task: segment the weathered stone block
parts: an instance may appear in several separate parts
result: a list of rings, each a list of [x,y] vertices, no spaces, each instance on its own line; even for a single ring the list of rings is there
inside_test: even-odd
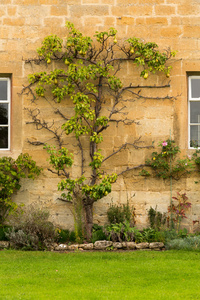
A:
[[[25,23],[25,18],[4,18],[3,21],[3,25],[16,26],[23,26]]]
[[[42,5],[53,5],[58,4],[60,0],[39,0],[39,3]],[[71,4],[69,2],[71,1],[68,1],[68,4]]]
[[[104,241],[96,241],[94,244],[94,249],[99,250],[104,250],[109,247],[113,245],[114,244],[110,241],[102,240]]]
[[[122,244],[123,248],[132,250],[136,249],[136,243],[134,242],[122,242]]]
[[[171,27],[161,28],[160,32],[161,36],[166,37],[177,37],[181,35],[183,33],[182,28],[179,28],[175,26],[174,27],[170,26]]]
[[[131,15],[140,16],[148,16],[152,15],[153,11],[153,7],[149,5],[140,5],[142,6],[136,5],[138,6],[132,6],[129,8],[129,12]]]
[[[117,20],[117,24],[122,25],[120,24],[127,25],[133,25],[135,22],[135,18],[133,17],[124,17],[123,15],[123,17]]]
[[[55,246],[54,250],[57,251],[63,251],[68,250],[68,246],[65,244],[62,244]]]
[[[90,26],[96,24],[103,25],[103,19],[100,17],[88,17],[88,16],[84,18],[84,22],[86,26]]]
[[[44,19],[44,23],[46,27],[47,26],[51,28],[54,27],[52,28],[64,26],[65,22],[65,21],[62,17],[58,16],[60,17],[47,17]]]
[[[158,15],[174,15],[175,13],[175,11],[176,7],[171,5],[156,5],[155,8],[155,14]]]
[[[0,241],[0,249],[9,248],[10,244],[8,241]]]
[[[143,242],[145,243],[142,243],[136,244],[136,249],[145,249],[149,248],[149,243]]]
[[[63,16],[63,15],[67,16],[68,14],[68,8],[66,5],[65,7],[61,6],[60,7],[58,6],[53,6],[52,4],[51,9],[51,11],[50,12],[52,16]]]
[[[69,245],[68,248],[70,250],[76,250],[80,247],[79,246],[78,244],[73,244],[75,245]]]
[[[151,25],[160,25],[158,26],[162,25],[160,26],[164,25],[168,25],[168,19],[165,17],[160,17],[154,16],[156,17],[150,17],[146,19],[146,24]]]
[[[160,242],[153,242],[149,244],[149,248],[152,249],[159,248],[160,249],[164,247],[164,243]]]
[[[122,244],[123,243],[117,242],[113,242],[113,247],[117,249],[121,249],[123,247]]]
[[[85,4],[100,4],[100,0],[82,0],[82,3]]]
[[[85,15],[98,16],[110,15],[109,14],[108,5],[81,5],[83,6],[78,5],[74,5],[70,7],[70,13],[72,17],[81,17]]]
[[[83,244],[79,245],[79,248],[82,248],[84,250],[92,250],[93,248],[93,243],[88,243],[90,244]]]

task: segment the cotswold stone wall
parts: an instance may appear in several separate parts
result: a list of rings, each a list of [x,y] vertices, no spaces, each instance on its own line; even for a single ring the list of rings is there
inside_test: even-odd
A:
[[[52,34],[56,34],[61,37],[66,37],[65,21],[72,21],[81,32],[92,37],[96,30],[106,30],[110,27],[115,27],[118,31],[118,40],[134,36],[140,38],[146,42],[151,41],[156,42],[161,49],[170,48],[177,51],[176,59],[172,61],[173,68],[170,79],[171,88],[167,90],[168,95],[178,96],[176,101],[164,100],[140,100],[129,105],[129,116],[141,124],[137,125],[112,127],[105,135],[103,145],[105,154],[109,154],[113,148],[118,147],[121,141],[131,141],[132,138],[141,136],[147,145],[155,141],[155,145],[171,136],[179,145],[183,154],[191,154],[191,150],[188,150],[187,83],[187,72],[200,72],[200,0],[194,0],[78,0],[0,0],[0,74],[5,75],[12,74],[12,84],[11,151],[0,151],[0,156],[9,155],[15,157],[22,152],[29,152],[39,165],[43,166],[44,170],[43,174],[35,181],[24,181],[22,189],[13,199],[20,203],[29,204],[33,202],[39,203],[43,207],[48,207],[51,213],[53,221],[59,226],[73,228],[73,217],[70,206],[56,199],[59,195],[57,188],[58,178],[51,173],[47,171],[47,155],[41,147],[30,146],[27,142],[28,137],[37,139],[44,133],[34,131],[34,126],[26,124],[27,116],[23,109],[31,104],[20,94],[23,84],[27,84],[27,75],[32,72],[38,71],[39,67],[29,64],[25,64],[25,59],[36,56],[36,50],[45,36]],[[170,187],[169,182],[156,179],[145,179],[133,171],[122,175],[114,185],[112,193],[95,204],[94,210],[95,222],[102,224],[107,221],[105,214],[110,203],[125,203],[130,198],[130,204],[135,206],[137,223],[141,228],[147,224],[146,210],[156,206],[159,211],[166,211],[170,200]],[[193,220],[199,220],[200,207],[199,194],[200,186],[194,183],[195,178],[192,177],[173,183],[173,194],[177,191],[186,192],[193,205],[187,222],[191,225]],[[144,162],[151,152],[150,150],[135,150],[130,148],[114,159],[108,160],[106,166],[109,171],[121,171],[129,165],[130,167]],[[138,83],[135,71],[130,67],[121,71],[121,75],[124,82],[134,81]],[[168,83],[165,77],[158,78],[157,75],[152,75],[148,83]]]

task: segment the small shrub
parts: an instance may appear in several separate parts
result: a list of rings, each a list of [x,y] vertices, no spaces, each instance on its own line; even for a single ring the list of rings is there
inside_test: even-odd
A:
[[[28,154],[20,154],[16,160],[10,157],[1,157],[0,160],[0,225],[5,224],[6,219],[10,213],[17,209],[17,204],[12,201],[12,197],[13,193],[18,191],[21,186],[20,182],[21,178],[26,178],[26,177],[34,179],[35,177],[39,175],[42,169],[36,166],[36,164]]]
[[[9,226],[0,226],[0,241],[7,241],[8,239],[6,235],[6,233],[12,228]]]
[[[143,238],[142,234],[138,229],[134,227],[134,237],[133,241],[137,243],[139,243],[143,242]]]
[[[155,234],[153,239],[152,235],[152,241],[159,242],[167,243],[178,238],[184,239],[184,238],[188,236],[188,232],[186,228],[182,229],[184,230],[180,230],[178,233],[175,229],[168,230],[170,229],[164,230],[159,230],[161,231],[155,230]]]
[[[178,235],[180,238],[184,238],[188,236],[188,230],[186,228],[182,228],[184,229],[179,230]]]
[[[156,242],[161,242],[165,243],[166,239],[166,231],[164,230],[159,230],[149,227],[150,228],[145,228],[141,233],[140,242],[149,242],[147,243]],[[177,235],[176,236],[177,238]]]
[[[158,232],[152,228],[147,228],[143,230],[142,235],[142,242],[153,242],[157,241],[158,235],[156,233]]]
[[[176,202],[173,201],[169,207],[168,208],[168,212],[172,214],[171,215],[172,220],[176,225],[177,232],[178,232],[180,228],[180,224],[183,219],[183,218],[187,218],[186,215],[186,211],[191,207],[191,203],[187,201],[188,199],[188,198],[185,193],[182,194],[177,192],[177,197],[172,197],[173,200],[178,201]]]
[[[151,206],[150,209],[148,211],[148,217],[150,225],[150,227],[156,229],[156,230],[160,230],[165,224],[167,219],[167,217],[165,213],[160,213],[162,212],[157,211],[157,206],[154,210]]]
[[[139,231],[134,227],[132,227],[128,221],[123,222],[125,223],[118,223],[109,225],[105,227],[104,231],[106,236],[108,240],[110,240],[114,242],[120,242],[127,241],[127,242],[131,241],[135,241],[137,235],[138,240],[139,238]]]
[[[175,229],[170,229],[172,230],[167,230],[163,231],[164,237],[166,242],[167,242],[174,239],[178,238],[178,234]]]
[[[56,230],[58,235],[58,240],[57,238],[58,243],[64,243],[69,242],[70,231],[67,229],[58,229]]]
[[[106,240],[107,238],[105,234],[103,226],[99,226],[98,224],[94,224],[93,226],[92,233],[92,240],[91,238],[92,243],[96,243],[94,242],[101,240]]]
[[[32,205],[28,207],[22,212],[22,209],[18,209],[15,214],[11,216],[10,222],[12,229],[8,231],[6,235],[8,239],[12,242],[13,247],[17,249],[21,248],[25,250],[42,250],[47,249],[50,244],[56,240],[57,236],[55,229],[52,223],[48,221],[49,216],[48,212],[35,207]]]
[[[126,221],[128,221],[130,223],[134,223],[134,208],[130,207],[129,202],[128,204],[128,200],[126,205],[124,204],[120,206],[114,205],[112,204],[108,210],[107,213],[108,220],[110,224],[116,224],[123,223]]]
[[[154,238],[153,242],[161,242],[165,243],[165,236],[164,231],[156,231],[155,234],[155,240]]]
[[[185,238],[183,238],[175,239],[167,242],[166,244],[166,248],[168,249],[185,250],[200,250],[200,236],[195,236],[191,237],[189,236]]]
[[[60,243],[64,243],[75,242],[76,240],[76,235],[74,231],[71,231],[67,229],[57,229],[56,231],[58,236],[57,237],[57,242]]]
[[[72,243],[76,242],[76,235],[74,231],[71,231],[69,237],[69,242],[73,242]]]

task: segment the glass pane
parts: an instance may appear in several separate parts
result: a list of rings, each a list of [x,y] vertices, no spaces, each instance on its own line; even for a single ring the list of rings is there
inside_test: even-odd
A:
[[[200,126],[196,125],[192,126],[190,126],[190,147],[200,147]]]
[[[8,104],[0,104],[0,125],[8,125]]]
[[[8,147],[8,127],[0,127],[0,148],[3,149],[7,149]]]
[[[191,94],[192,98],[200,98],[200,78],[198,79],[191,79],[191,90],[192,88]]]
[[[8,100],[7,97],[7,85],[8,81],[6,81],[0,80],[0,100]]]
[[[194,102],[191,101],[190,104],[190,123],[200,123],[200,101]]]

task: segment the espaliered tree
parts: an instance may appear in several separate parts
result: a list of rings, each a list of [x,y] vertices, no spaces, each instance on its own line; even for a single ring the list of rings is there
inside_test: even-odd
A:
[[[39,98],[43,98],[52,108],[56,116],[63,120],[61,126],[56,126],[56,121],[49,122],[41,116],[41,109],[26,108],[31,120],[27,123],[35,124],[36,129],[51,133],[54,140],[54,146],[48,144],[47,139],[34,141],[29,139],[29,143],[36,145],[42,145],[50,155],[51,172],[58,174],[62,178],[57,188],[62,191],[61,200],[73,203],[76,209],[77,200],[81,202],[85,216],[85,227],[88,239],[90,238],[93,224],[93,203],[110,193],[112,184],[116,181],[119,174],[105,174],[104,164],[107,160],[127,148],[132,147],[136,149],[152,147],[152,145],[141,145],[141,139],[136,138],[130,143],[123,143],[120,147],[111,150],[110,155],[104,158],[101,152],[101,145],[104,133],[111,123],[122,123],[125,127],[135,123],[135,121],[126,117],[126,101],[134,101],[140,99],[175,99],[167,94],[163,97],[146,97],[142,91],[149,89],[162,89],[169,88],[169,82],[165,85],[133,85],[131,81],[126,86],[118,76],[121,69],[129,62],[131,68],[138,68],[139,75],[145,79],[152,73],[163,73],[169,78],[171,66],[166,66],[167,61],[176,54],[168,50],[160,52],[156,43],[145,43],[134,37],[128,39],[122,43],[118,42],[116,37],[117,31],[112,27],[108,31],[95,33],[94,40],[84,35],[74,27],[73,23],[67,22],[68,36],[63,40],[55,35],[48,36],[43,40],[41,48],[37,49],[38,57],[25,60],[26,63],[50,66],[52,71],[43,71],[29,75],[29,84],[23,87],[22,93],[32,96],[30,100],[36,104]],[[80,168],[79,176],[73,178],[68,168],[73,165],[74,157],[67,148],[66,139],[70,134],[77,142],[77,152],[75,152]],[[73,116],[69,108],[68,115],[62,108],[65,103],[73,105]],[[88,149],[83,147],[83,137],[88,140]],[[122,173],[129,170],[128,166]],[[88,165],[86,157],[90,159]],[[110,104],[106,106],[108,100]],[[126,98],[129,93],[130,97]]]

